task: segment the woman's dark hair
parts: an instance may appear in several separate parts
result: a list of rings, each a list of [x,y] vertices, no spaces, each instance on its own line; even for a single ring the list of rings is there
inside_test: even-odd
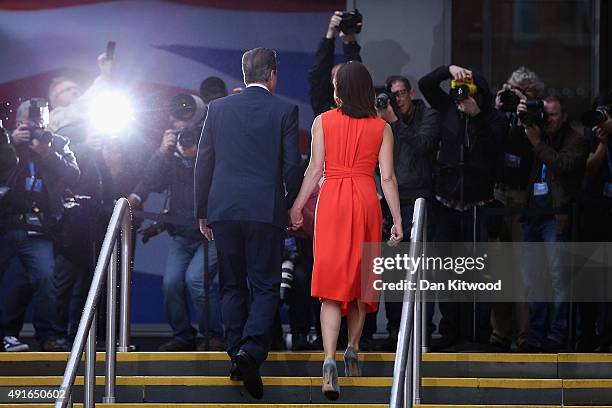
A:
[[[334,84],[337,97],[341,99],[342,103],[339,109],[346,115],[355,118],[361,118],[376,117],[375,102],[375,91],[371,75],[367,69],[362,63],[355,61],[351,61],[342,65],[337,71],[334,80]]]

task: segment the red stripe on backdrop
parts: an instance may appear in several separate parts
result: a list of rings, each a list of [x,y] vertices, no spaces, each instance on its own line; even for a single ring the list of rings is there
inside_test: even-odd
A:
[[[165,0],[169,3],[176,3],[204,7],[234,10],[273,12],[330,12],[336,10],[344,10],[345,6],[345,0]],[[118,3],[125,0],[0,0],[0,10],[25,11],[31,11],[87,5],[91,4],[113,2]]]

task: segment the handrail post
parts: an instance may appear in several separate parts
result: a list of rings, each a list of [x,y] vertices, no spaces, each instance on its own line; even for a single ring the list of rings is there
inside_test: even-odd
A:
[[[73,345],[66,367],[60,388],[60,394],[55,403],[55,408],[65,408],[72,404],[73,390],[79,364],[85,348],[86,335],[92,328],[95,335],[95,314],[102,288],[102,284],[107,267],[114,268],[114,272],[109,274],[115,277],[113,285],[109,285],[109,295],[114,287],[115,294],[112,300],[108,302],[109,306],[113,305],[113,312],[109,314],[108,319],[114,322],[106,334],[112,335],[112,340],[107,339],[107,350],[112,350],[107,357],[107,369],[112,375],[107,374],[106,387],[110,389],[112,393],[107,393],[105,398],[110,397],[114,399],[115,365],[116,318],[111,317],[116,315],[116,305],[117,247],[117,241],[120,227],[125,236],[130,238],[126,240],[126,249],[122,251],[122,260],[128,265],[123,278],[127,283],[124,290],[128,293],[124,300],[127,308],[127,314],[129,318],[129,290],[131,263],[131,215],[128,199],[122,198],[116,202],[103,242],[99,257],[95,267],[94,273]],[[124,336],[124,343],[129,343],[129,319],[124,319],[125,327],[122,328]],[[90,376],[93,380],[95,389],[95,346],[92,341],[94,356],[88,360],[93,363],[93,371],[94,375]],[[129,255],[128,262],[124,261]]]
[[[96,322],[97,320],[97,312],[94,312],[92,324],[89,331],[86,349],[85,364],[86,364],[84,376],[84,404],[85,408],[95,408],[95,385],[96,375],[95,371],[96,359],[96,348],[97,326]]]
[[[421,351],[421,336],[422,316],[421,312],[422,308],[421,299],[421,293],[417,286],[415,293],[415,300],[414,315],[415,313],[412,341],[412,357],[413,355],[412,361],[413,369],[412,382],[411,386],[412,388],[413,404],[420,404],[420,373]],[[418,282],[420,278],[420,268],[416,273]]]
[[[119,344],[118,351],[123,352],[128,352],[130,343],[131,292],[132,253],[133,252],[132,229],[132,216],[129,204],[126,211],[123,215],[121,227],[121,277],[120,288],[121,292],[120,297],[120,321]]]
[[[107,325],[106,340],[105,383],[105,392],[103,400],[104,403],[115,403],[115,383],[116,351],[116,329],[117,315],[116,311],[117,299],[117,253],[118,247],[115,240],[107,273],[107,312],[106,321]]]
[[[412,407],[412,391],[414,387],[413,380],[413,369],[407,370],[411,356],[411,345],[414,332],[413,328],[415,316],[415,292],[407,289],[404,294],[399,334],[395,361],[390,403],[390,408]],[[424,222],[423,215],[426,210],[426,204],[425,199],[420,198],[415,201],[409,253],[410,259],[416,259],[421,255],[417,253],[419,247],[418,243],[422,241],[423,227]],[[417,274],[412,271],[407,271],[406,279],[411,282],[416,282]],[[406,395],[402,398],[404,391]]]

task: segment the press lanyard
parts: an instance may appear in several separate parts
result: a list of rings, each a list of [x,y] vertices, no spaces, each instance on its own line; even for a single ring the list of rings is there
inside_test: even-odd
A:
[[[36,171],[34,162],[31,159],[28,163],[28,167],[30,175],[29,180],[31,181],[26,183],[26,190],[29,191],[33,191],[36,178]]]

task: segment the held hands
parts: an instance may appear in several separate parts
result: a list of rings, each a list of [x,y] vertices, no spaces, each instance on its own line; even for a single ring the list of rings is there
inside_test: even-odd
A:
[[[208,241],[210,241],[214,240],[214,237],[212,229],[208,226],[207,221],[207,219],[199,219],[199,224],[200,232],[205,236]]]
[[[401,221],[399,222],[394,222],[394,224],[391,229],[391,234],[390,238],[387,243],[390,247],[394,247],[398,245],[403,239],[403,231]]]
[[[299,229],[303,226],[304,222],[304,220],[302,210],[297,208],[298,207],[293,206],[289,211],[289,218],[290,226],[289,228],[294,231]]]
[[[159,149],[160,153],[166,154],[172,152],[177,142],[177,135],[175,131],[171,129],[168,129],[164,132],[161,145]]]

